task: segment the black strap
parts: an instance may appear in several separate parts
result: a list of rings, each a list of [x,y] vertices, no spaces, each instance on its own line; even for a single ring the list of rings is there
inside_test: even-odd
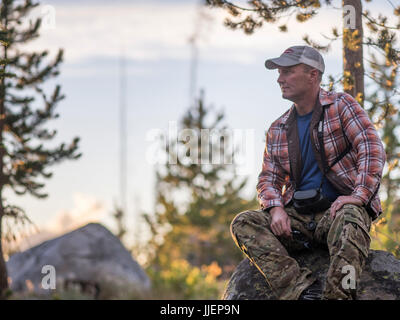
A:
[[[333,166],[337,163],[351,150],[352,146],[350,142],[346,139],[348,143],[347,147],[342,152],[332,163],[330,166],[327,165],[325,151],[323,141],[323,134],[324,112],[324,108],[322,105],[322,112],[318,128],[318,139],[319,141],[321,158],[324,170],[323,175],[321,180],[320,189],[322,189],[323,180],[325,176]],[[373,199],[376,195],[379,189],[380,185],[380,183],[379,183],[373,194],[370,198],[366,206],[368,212],[369,209],[370,211],[370,205]]]
[[[324,115],[325,110],[323,105],[322,107],[321,105],[322,111],[320,121],[318,127],[318,132],[317,134],[320,148],[321,162],[322,160],[323,170],[323,175],[321,179],[320,188],[321,189],[322,189],[323,181],[326,175],[333,166],[337,163],[350,151],[352,147],[351,143],[348,143],[347,147],[340,154],[332,163],[329,167],[327,164],[325,150],[323,140]]]

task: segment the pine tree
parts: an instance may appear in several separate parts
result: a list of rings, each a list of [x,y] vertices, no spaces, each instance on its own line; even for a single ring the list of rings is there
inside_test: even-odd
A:
[[[225,276],[242,259],[242,255],[232,240],[229,229],[230,223],[236,214],[245,210],[259,208],[255,197],[250,200],[244,199],[241,193],[248,179],[239,177],[235,173],[234,158],[228,159],[229,164],[213,160],[213,156],[225,157],[226,147],[229,143],[230,136],[222,134],[229,128],[221,124],[225,116],[222,112],[215,115],[215,119],[210,119],[212,109],[205,107],[203,95],[198,100],[196,106],[189,109],[181,121],[182,129],[190,129],[195,133],[196,145],[191,151],[199,159],[199,163],[185,163],[185,158],[175,156],[186,145],[185,141],[178,140],[177,146],[170,144],[166,151],[173,159],[177,158],[177,164],[168,163],[158,168],[156,173],[157,187],[156,211],[155,216],[145,214],[145,219],[150,227],[152,235],[149,247],[153,250],[153,259],[151,264],[161,268],[178,259],[184,259],[194,266],[208,265],[215,261],[221,266]],[[217,133],[222,133],[220,142],[210,139],[205,139],[204,128]],[[204,159],[208,159],[210,164],[204,164]],[[209,126],[207,119],[211,122]]]
[[[68,159],[77,159],[82,155],[78,153],[78,146],[79,138],[75,138],[67,146],[64,142],[57,146],[49,148],[44,146],[44,142],[52,140],[56,136],[57,130],[48,131],[45,127],[46,122],[59,116],[55,109],[57,105],[64,97],[61,93],[61,89],[58,84],[50,95],[46,94],[43,88],[44,82],[55,77],[59,74],[59,67],[63,59],[63,51],[59,50],[54,60],[47,62],[48,51],[44,50],[40,52],[23,52],[21,46],[39,37],[39,31],[41,24],[41,19],[37,18],[28,26],[23,22],[27,20],[29,15],[38,4],[28,0],[22,1],[8,0],[3,0],[0,8],[2,49],[0,58],[1,62],[0,87],[0,227],[4,217],[23,218],[24,214],[23,210],[15,206],[6,204],[3,193],[6,188],[10,188],[18,195],[23,195],[27,193],[38,198],[44,198],[49,196],[41,190],[45,186],[43,179],[51,178],[52,174],[47,168]],[[7,278],[7,272],[2,250],[0,244],[0,297],[4,298],[8,287]],[[0,239],[3,230],[0,229]]]
[[[384,214],[376,224],[372,233],[373,239],[372,246],[377,249],[385,249],[393,253],[395,256],[400,257],[400,197],[399,193],[400,173],[399,163],[400,155],[400,142],[398,132],[400,125],[400,116],[398,111],[400,102],[400,93],[397,88],[399,87],[398,65],[379,60],[374,54],[369,64],[372,70],[371,79],[376,85],[375,89],[366,100],[368,106],[367,110],[377,129],[378,129],[385,144],[388,168],[384,173],[381,184],[386,196],[382,203]]]
[[[114,208],[112,212],[112,216],[115,220],[117,226],[116,235],[122,242],[127,232],[125,224],[125,217],[126,215],[124,209],[120,206],[116,204],[114,204]]]
[[[400,51],[392,46],[396,31],[400,30],[400,18],[395,26],[387,24],[389,19],[381,14],[374,15],[368,10],[363,10],[363,4],[361,0],[342,0],[343,16],[342,20],[343,28],[341,34],[335,26],[341,22],[333,23],[331,36],[325,35],[328,40],[327,44],[320,44],[310,39],[307,35],[303,35],[303,41],[321,51],[329,51],[331,44],[335,41],[341,39],[343,51],[343,73],[340,79],[333,79],[332,83],[338,81],[342,83],[344,91],[352,95],[362,106],[364,102],[364,78],[365,74],[364,65],[365,58],[363,52],[365,47],[376,49],[387,58],[396,63],[400,62]],[[335,1],[329,0],[322,1],[318,0],[271,0],[267,1],[253,0],[248,1],[247,7],[236,5],[235,1],[219,0],[205,0],[205,4],[211,7],[223,8],[231,15],[225,19],[225,25],[233,30],[240,29],[250,35],[266,24],[276,24],[284,17],[295,16],[298,23],[304,23],[316,16],[323,5],[329,8],[335,8]],[[372,35],[368,37],[364,36],[363,23],[372,31]],[[288,32],[287,23],[278,26],[280,32]],[[400,6],[392,8],[394,16],[400,16]],[[366,4],[373,1],[365,0]]]

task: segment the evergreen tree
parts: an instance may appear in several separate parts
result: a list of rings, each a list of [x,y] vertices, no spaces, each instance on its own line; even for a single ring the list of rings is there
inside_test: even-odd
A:
[[[0,227],[4,217],[20,218],[24,216],[22,209],[5,203],[3,193],[6,188],[10,188],[18,195],[23,195],[27,193],[38,198],[44,198],[48,195],[42,191],[44,185],[43,180],[51,177],[52,173],[47,170],[50,166],[67,159],[77,159],[82,155],[78,153],[78,146],[79,138],[75,138],[67,145],[63,143],[57,146],[49,148],[45,147],[43,142],[50,141],[56,136],[56,130],[50,131],[44,127],[47,121],[58,117],[55,108],[64,97],[61,93],[61,87],[57,84],[50,95],[46,94],[43,88],[43,83],[59,74],[59,66],[63,58],[63,51],[60,49],[54,60],[47,62],[48,51],[44,50],[40,52],[23,52],[21,46],[37,38],[42,19],[37,18],[28,26],[25,22],[32,10],[39,5],[29,0],[21,1],[3,0],[0,9],[2,50],[0,58],[1,62],[0,86]],[[0,244],[0,297],[4,299],[7,289],[7,272],[2,250]],[[0,238],[3,232],[0,228]]]
[[[308,44],[322,51],[328,51],[333,41],[341,39],[343,51],[343,73],[340,79],[331,79],[341,81],[344,91],[352,95],[362,106],[364,102],[364,79],[365,75],[364,64],[365,58],[363,52],[364,47],[375,48],[388,59],[397,63],[400,61],[400,51],[393,46],[394,34],[400,30],[400,18],[395,25],[388,25],[388,18],[378,13],[376,18],[369,10],[363,10],[363,0],[342,0],[343,16],[342,20],[343,28],[341,34],[336,27],[340,20],[333,24],[331,36],[324,36],[330,41],[325,44],[320,44],[310,39],[306,34],[302,39]],[[279,22],[282,18],[294,15],[298,23],[304,23],[316,16],[323,5],[333,9],[337,1],[327,0],[323,1],[317,0],[271,0],[267,1],[253,0],[248,1],[248,5],[245,7],[235,4],[235,1],[219,0],[205,0],[205,4],[211,7],[224,8],[231,16],[225,19],[225,25],[232,29],[240,29],[249,35],[266,24],[274,24]],[[364,36],[364,24],[372,31],[372,35],[368,37]],[[278,26],[281,32],[288,32],[287,23]],[[393,15],[399,17],[400,7],[393,7]],[[365,4],[373,1],[366,0]]]
[[[385,214],[376,224],[372,231],[373,239],[372,246],[377,249],[385,249],[400,257],[400,196],[399,192],[400,174],[399,162],[400,156],[400,142],[399,138],[400,116],[398,111],[400,100],[400,93],[397,88],[399,87],[398,70],[398,65],[378,60],[374,54],[371,59],[370,64],[372,70],[371,79],[375,85],[375,89],[366,100],[368,106],[367,110],[376,127],[380,133],[385,145],[388,166],[384,173],[381,184],[381,188],[385,193],[385,197],[382,202],[383,210]]]
[[[122,207],[117,205],[118,204],[114,204],[114,208],[112,212],[112,216],[115,220],[117,227],[116,235],[122,242],[127,232],[125,225],[126,225],[125,220],[125,216],[126,216],[125,212]]]
[[[245,210],[259,208],[255,196],[250,200],[244,199],[241,193],[248,179],[238,177],[235,173],[234,156],[229,161],[230,165],[223,162],[221,157],[229,158],[227,145],[231,142],[231,136],[224,134],[228,127],[221,125],[225,115],[221,113],[216,114],[214,119],[209,119],[211,124],[206,123],[211,114],[210,109],[205,107],[202,95],[195,106],[189,109],[181,121],[182,129],[191,129],[194,134],[191,143],[195,142],[190,155],[187,149],[187,141],[178,140],[177,145],[171,144],[167,148],[167,154],[173,159],[177,159],[176,165],[169,163],[158,168],[156,173],[157,183],[156,216],[145,215],[145,219],[150,227],[152,234],[150,246],[153,252],[152,264],[161,268],[178,259],[184,259],[194,266],[208,265],[215,261],[221,266],[225,276],[242,259],[242,255],[232,240],[229,229],[230,223],[236,214]],[[186,150],[186,156],[194,156],[199,159],[199,163],[187,163],[185,157],[177,157],[175,153],[181,153]],[[204,128],[217,135],[218,140],[205,139]],[[219,156],[221,161],[212,160],[214,156]],[[206,158],[210,164],[203,164]]]

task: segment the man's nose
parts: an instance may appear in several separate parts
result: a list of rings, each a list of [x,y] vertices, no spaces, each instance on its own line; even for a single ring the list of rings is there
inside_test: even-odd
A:
[[[277,80],[278,84],[281,84],[279,85],[283,84],[284,81],[281,74],[280,74]]]

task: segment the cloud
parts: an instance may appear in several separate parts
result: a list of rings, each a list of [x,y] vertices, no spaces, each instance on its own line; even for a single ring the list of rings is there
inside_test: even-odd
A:
[[[152,1],[120,2],[77,2],[55,2],[53,6],[55,28],[45,29],[39,38],[28,45],[31,50],[42,50],[46,48],[55,53],[60,48],[64,48],[67,64],[78,64],[88,60],[101,58],[114,59],[124,53],[127,59],[138,61],[152,61],[166,59],[187,60],[191,58],[190,40],[195,33],[202,60],[246,64],[258,62],[261,56],[280,54],[283,49],[291,45],[303,43],[302,36],[307,35],[325,45],[330,42],[321,35],[331,36],[331,27],[337,26],[340,31],[342,11],[339,4],[334,8],[325,6],[320,9],[318,15],[306,23],[298,23],[294,15],[283,19],[277,24],[266,24],[249,37],[240,30],[233,31],[225,27],[223,22],[228,15],[225,10],[201,6],[195,1],[174,1],[156,2]],[[330,56],[341,59],[341,43],[339,39],[334,45]],[[289,33],[278,32],[278,26],[287,22]],[[379,6],[379,12],[390,15],[390,8]],[[100,68],[81,71],[91,74],[104,71]],[[365,30],[367,36],[369,31]]]
[[[72,209],[62,210],[58,211],[54,217],[45,227],[48,231],[59,234],[67,232],[80,227],[88,223],[93,222],[99,222],[106,217],[107,213],[104,204],[93,196],[88,195],[80,193],[73,194],[73,205]]]
[[[83,226],[91,222],[103,223],[109,214],[105,205],[99,200],[93,196],[81,193],[75,193],[73,196],[73,201],[72,208],[58,211],[47,223],[42,225],[39,230],[21,239],[19,239],[14,243],[9,244],[10,251],[23,251],[50,239],[54,238]]]
[[[100,4],[74,4],[68,5],[60,4],[55,6],[55,28],[43,31],[40,38],[30,44],[29,48],[35,50],[47,48],[55,52],[59,48],[65,48],[66,58],[69,62],[74,62],[87,59],[89,57],[114,57],[120,55],[123,49],[129,58],[140,60],[153,60],[171,56],[182,58],[187,54],[179,49],[186,49],[190,31],[186,27],[192,20],[193,4],[182,4],[164,5],[151,3],[147,4],[122,4],[114,7],[100,2]]]
[[[198,6],[194,3],[189,2],[181,3],[123,3],[113,6],[105,3],[93,4],[55,4],[55,28],[43,31],[40,38],[30,43],[29,48],[36,50],[47,48],[55,52],[59,48],[65,48],[67,62],[74,63],[97,57],[118,57],[123,50],[128,58],[141,61],[152,61],[162,59],[190,59],[190,47],[189,40],[196,33],[198,46],[202,51],[202,59],[220,60],[247,63],[253,59],[255,55],[275,52],[288,45],[300,41],[303,34],[318,35],[322,33],[328,33],[332,26],[327,24],[326,20],[333,21],[341,16],[341,11],[322,9],[322,13],[308,23],[298,24],[293,18],[289,24],[289,30],[297,32],[282,33],[278,31],[277,25],[267,25],[249,37],[239,30],[234,31],[224,27],[223,22],[228,13],[220,9],[212,9]]]

